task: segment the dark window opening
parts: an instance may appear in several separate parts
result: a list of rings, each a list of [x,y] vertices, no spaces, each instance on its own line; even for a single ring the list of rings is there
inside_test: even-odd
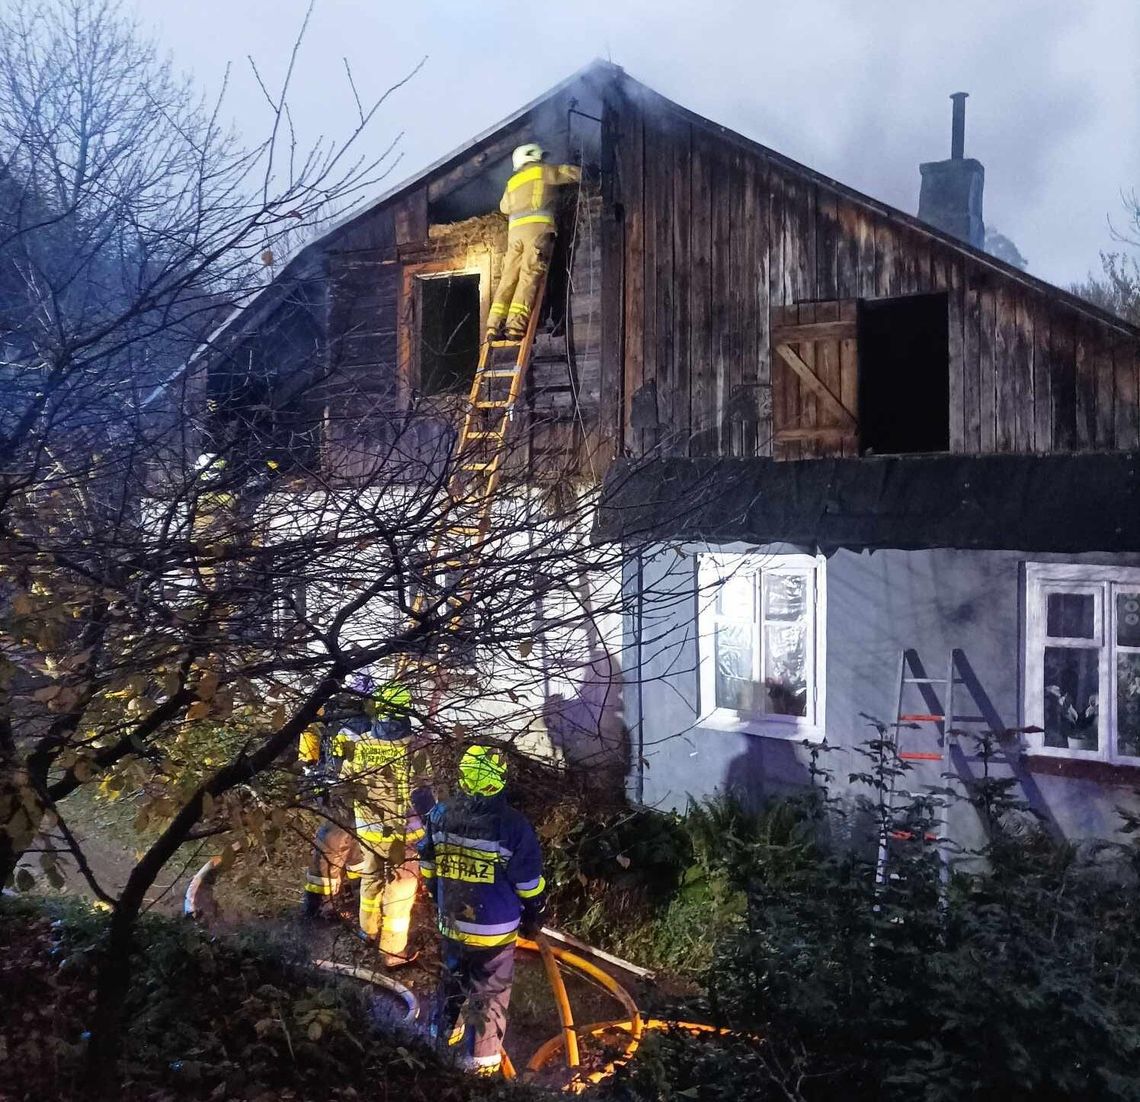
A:
[[[861,301],[858,334],[859,374],[860,445],[863,452],[878,454],[945,452],[949,450],[949,377],[948,302],[945,293]]]
[[[480,342],[480,281],[478,275],[446,274],[417,278],[420,312],[419,356],[420,376],[420,392],[424,394],[440,394],[469,391],[478,362]]]

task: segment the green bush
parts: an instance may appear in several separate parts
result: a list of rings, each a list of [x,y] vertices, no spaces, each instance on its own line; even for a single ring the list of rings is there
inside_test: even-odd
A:
[[[656,1037],[609,1091],[622,1100],[778,1098],[793,1099],[1135,1099],[1140,1098],[1140,930],[1137,926],[1140,864],[1135,853],[1106,843],[1077,850],[1024,825],[1025,810],[1012,799],[1009,783],[985,777],[969,795],[992,834],[975,871],[958,873],[944,887],[936,846],[920,840],[938,827],[938,801],[921,800],[899,810],[891,806],[888,770],[900,769],[882,743],[870,746],[864,814],[891,828],[904,823],[910,837],[894,845],[880,882],[873,854],[732,843],[731,884],[748,897],[744,921],[719,942],[705,978],[707,994],[680,1011],[686,1018],[702,1014],[734,1031],[732,1038],[693,1038],[680,1033]],[[835,812],[823,798],[815,805],[836,829]]]

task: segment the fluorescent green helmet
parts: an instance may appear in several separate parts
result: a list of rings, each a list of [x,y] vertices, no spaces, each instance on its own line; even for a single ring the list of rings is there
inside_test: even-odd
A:
[[[469,795],[482,796],[490,796],[498,794],[504,789],[507,767],[506,760],[500,751],[488,747],[476,745],[469,748],[464,754],[459,763],[459,783],[461,790]]]
[[[366,710],[372,718],[379,720],[390,719],[409,719],[412,708],[412,697],[409,688],[400,682],[390,682],[376,691],[366,706]]]

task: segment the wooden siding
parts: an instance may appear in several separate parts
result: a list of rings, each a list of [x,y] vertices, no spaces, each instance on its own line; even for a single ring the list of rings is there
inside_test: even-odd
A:
[[[620,340],[606,344],[601,374],[614,387],[604,397],[619,404],[620,451],[685,455],[771,455],[774,402],[785,424],[793,414],[806,425],[821,424],[817,397],[794,386],[772,388],[772,312],[814,303],[813,317],[835,310],[840,300],[945,292],[948,304],[951,451],[970,453],[1132,449],[1140,443],[1139,342],[1128,332],[1030,279],[1023,279],[826,180],[629,83],[609,97],[603,133],[612,141],[615,178],[608,201],[616,212],[607,265],[607,288],[621,301]],[[785,440],[778,453],[791,459],[817,454],[813,442]],[[635,400],[654,393],[658,421],[647,424],[642,403],[634,425]],[[830,358],[821,369],[834,376]]]

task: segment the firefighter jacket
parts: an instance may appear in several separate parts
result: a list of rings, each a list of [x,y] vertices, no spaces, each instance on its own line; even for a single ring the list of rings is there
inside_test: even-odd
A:
[[[545,224],[554,229],[556,225],[555,210],[556,187],[577,183],[581,180],[581,168],[569,165],[548,165],[539,163],[527,165],[510,177],[500,203],[500,211],[508,216],[510,229],[524,225]]]
[[[356,836],[361,842],[381,847],[415,844],[424,836],[423,817],[435,804],[430,785],[418,761],[418,747],[407,723],[386,719],[373,721],[367,730],[359,732],[343,727],[337,737],[334,752],[341,758],[340,777],[351,784],[353,790]],[[399,865],[405,857],[394,850],[389,858]]]
[[[545,907],[545,888],[540,847],[533,827],[521,813],[509,806],[503,793],[492,796],[459,795],[436,805],[427,817],[425,835],[419,847],[421,873],[437,904],[439,929],[443,936],[473,948],[496,948],[515,942],[521,922],[525,930],[539,927]]]

